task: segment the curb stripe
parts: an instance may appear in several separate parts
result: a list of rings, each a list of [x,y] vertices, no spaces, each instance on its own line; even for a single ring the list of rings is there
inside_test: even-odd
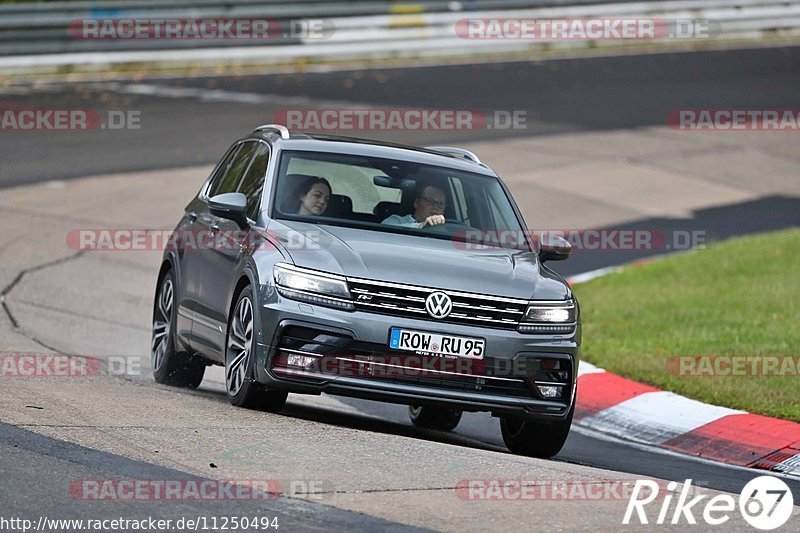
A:
[[[709,405],[665,391],[656,391],[642,394],[599,412],[582,421],[600,431],[639,442],[659,445],[727,415],[740,412],[731,409]]]
[[[586,374],[579,377],[579,392],[577,399],[575,417],[581,419],[613,407],[633,398],[646,393],[657,392],[655,388],[632,381],[612,373],[601,372]]]
[[[800,424],[753,414],[746,413],[725,417],[698,428],[693,432],[680,436],[665,444],[665,447],[678,451],[743,466],[748,466],[800,441]]]
[[[606,371],[601,368],[595,366],[585,361],[581,360],[579,365],[578,372],[578,376],[579,378],[585,375],[597,373],[602,373]]]
[[[800,478],[800,424],[793,422],[707,404],[627,379],[582,361],[578,379],[578,396],[576,401],[575,424],[626,440],[662,448],[692,456],[744,467],[777,472]]]

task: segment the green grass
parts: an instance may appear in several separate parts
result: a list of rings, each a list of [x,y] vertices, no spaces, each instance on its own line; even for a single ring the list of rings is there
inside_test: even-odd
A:
[[[800,376],[682,376],[666,367],[669,357],[679,355],[769,355],[800,356],[800,229],[794,229],[730,240],[689,253],[668,257],[579,285],[574,289],[581,303],[583,327],[583,359],[612,372],[702,401],[765,415],[800,421]]]

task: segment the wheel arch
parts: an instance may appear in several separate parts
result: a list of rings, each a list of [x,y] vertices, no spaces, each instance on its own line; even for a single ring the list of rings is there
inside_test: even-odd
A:
[[[162,260],[157,279],[156,290],[159,287],[167,271],[172,270],[174,281],[179,286],[180,282],[179,277],[180,275],[176,260],[171,253],[167,253]]]
[[[254,298],[256,291],[257,283],[253,274],[249,266],[241,272],[232,292],[228,309],[228,319],[232,315],[235,305],[242,290],[249,285],[253,287]]]

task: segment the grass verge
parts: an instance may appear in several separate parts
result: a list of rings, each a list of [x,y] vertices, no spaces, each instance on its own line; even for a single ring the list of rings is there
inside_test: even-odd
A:
[[[684,366],[689,371],[682,371],[676,356],[792,356],[796,365],[800,355],[800,228],[730,240],[691,253],[671,256],[576,286],[575,291],[581,303],[584,340],[582,355],[587,361],[620,375],[705,402],[800,422],[800,368],[783,362],[776,373],[785,375],[719,376],[716,367],[705,365],[711,358],[705,358],[696,366]],[[722,364],[721,372],[741,370]],[[754,359],[744,363],[746,369],[752,368]],[[766,359],[759,357],[756,363],[760,368]]]

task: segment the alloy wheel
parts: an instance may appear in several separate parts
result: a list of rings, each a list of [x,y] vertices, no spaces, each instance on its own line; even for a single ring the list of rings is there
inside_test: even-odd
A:
[[[226,354],[226,384],[229,396],[236,396],[247,378],[247,374],[250,364],[250,356],[253,334],[253,314],[252,303],[249,297],[244,297],[239,302],[232,318]]]
[[[171,324],[174,293],[172,280],[168,277],[163,282],[160,289],[153,324],[151,348],[151,364],[154,371],[159,370],[164,363],[169,346],[171,331]]]

